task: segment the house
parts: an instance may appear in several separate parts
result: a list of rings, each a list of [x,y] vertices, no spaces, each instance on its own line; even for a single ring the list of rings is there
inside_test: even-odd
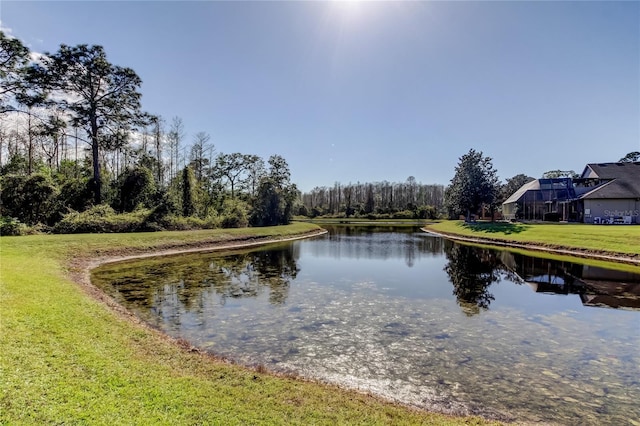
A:
[[[626,163],[596,163],[587,165],[579,178],[537,179],[522,186],[503,203],[503,216],[508,220],[520,219],[528,220],[573,221],[589,223],[640,223],[640,162],[628,162]]]
[[[576,180],[578,184],[582,183],[578,196],[579,207],[583,213],[583,223],[640,223],[640,162],[629,162],[627,163],[611,163],[589,164],[585,167],[580,179]],[[593,185],[584,185],[588,183]]]
[[[508,220],[520,219],[525,220],[571,220],[576,221],[579,217],[575,206],[570,203],[577,198],[571,178],[554,178],[552,179],[538,179],[525,184],[507,199],[502,206],[503,217]]]

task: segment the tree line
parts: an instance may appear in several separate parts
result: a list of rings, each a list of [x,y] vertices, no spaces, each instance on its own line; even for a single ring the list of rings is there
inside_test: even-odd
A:
[[[282,156],[274,155],[267,159],[251,154],[217,152],[208,133],[197,132],[189,145],[183,121],[178,117],[167,120],[141,110],[141,79],[133,69],[111,64],[102,46],[61,46],[55,53],[34,54],[17,39],[0,32],[0,183],[2,187],[0,211],[4,234],[9,233],[22,222],[28,225],[42,224],[55,230],[74,232],[110,230],[105,217],[136,212],[137,217],[131,217],[125,230],[150,229],[284,224],[291,220],[294,202],[299,196],[296,186],[291,182],[288,164]],[[88,224],[92,217],[103,217],[102,229],[93,229]]]
[[[370,183],[343,184],[336,182],[333,187],[315,187],[310,192],[302,194],[301,201],[300,214],[311,217],[326,216],[348,217],[423,219],[434,219],[441,216],[444,203],[444,186],[436,184],[423,184],[416,181],[415,177],[411,176],[404,182],[390,182],[386,181]]]
[[[99,232],[162,229],[182,229],[224,226],[262,226],[288,223],[294,215],[381,218],[411,218],[422,219],[470,217],[481,212],[493,213],[500,210],[501,203],[521,186],[534,178],[520,174],[500,183],[490,157],[472,149],[461,157],[449,185],[421,184],[412,175],[404,182],[336,183],[331,187],[318,187],[301,195],[290,177],[289,166],[283,157],[274,155],[267,159],[252,154],[217,152],[209,134],[201,131],[194,134],[189,144],[183,121],[178,116],[168,120],[141,110],[141,79],[133,69],[111,64],[102,46],[61,46],[55,53],[34,54],[18,40],[0,32],[0,234],[17,233],[22,225],[39,225],[60,232]],[[573,170],[550,170],[543,177],[577,176]],[[640,153],[632,151],[619,161],[639,161]]]

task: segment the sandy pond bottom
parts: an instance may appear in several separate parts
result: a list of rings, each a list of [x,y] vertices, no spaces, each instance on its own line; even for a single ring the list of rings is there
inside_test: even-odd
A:
[[[460,414],[476,414],[503,420],[565,424],[635,424],[640,417],[640,312],[584,306],[577,294],[557,295],[537,293],[498,266],[477,272],[494,276],[478,288],[461,289],[457,276],[470,277],[475,274],[450,268],[460,260],[453,258],[451,243],[416,233],[380,232],[363,235],[338,235],[240,254],[201,254],[104,267],[94,272],[94,281],[144,320],[211,352],[250,365],[262,364],[268,368],[348,386],[430,410]],[[477,252],[478,259],[487,258],[491,251]]]

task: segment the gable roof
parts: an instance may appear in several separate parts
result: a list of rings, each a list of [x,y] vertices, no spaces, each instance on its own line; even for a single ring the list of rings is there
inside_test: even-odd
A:
[[[531,196],[528,196],[529,201],[547,202],[560,199],[565,200],[575,197],[575,192],[573,187],[571,178],[543,178],[541,179],[536,179],[523,185],[506,200],[502,204],[508,204],[518,202],[526,193],[531,192],[535,200],[531,200]]]
[[[635,185],[631,182],[620,179],[615,179],[595,188],[579,197],[583,199],[617,199],[640,198],[640,177]]]
[[[580,177],[587,178],[598,178],[610,181],[584,194],[579,198],[598,199],[611,199],[640,198],[640,162],[630,162],[628,163],[608,163],[588,164]]]
[[[624,162],[620,163],[595,163],[587,164],[581,176],[583,178],[590,178],[613,179],[621,178],[630,180],[635,179],[640,180],[640,162]]]
[[[502,204],[507,204],[517,202],[527,191],[532,190],[540,190],[540,181],[537,179],[523,185],[506,200]]]

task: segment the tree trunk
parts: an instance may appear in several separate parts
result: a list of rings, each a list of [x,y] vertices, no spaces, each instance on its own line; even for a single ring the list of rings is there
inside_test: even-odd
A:
[[[101,203],[101,183],[100,168],[99,155],[98,136],[98,132],[97,117],[93,116],[91,120],[91,140],[92,150],[94,190],[94,201],[97,206]]]

